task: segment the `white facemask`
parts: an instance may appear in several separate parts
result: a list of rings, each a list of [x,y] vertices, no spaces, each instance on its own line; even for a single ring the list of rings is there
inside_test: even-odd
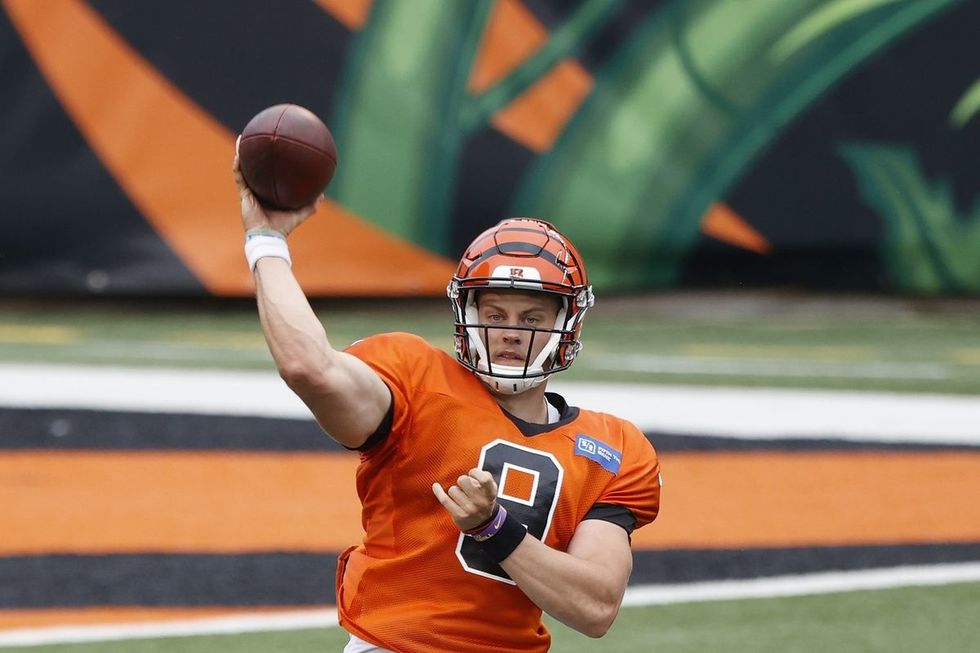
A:
[[[499,393],[508,395],[519,394],[544,382],[550,378],[550,374],[545,374],[545,365],[551,362],[561,339],[561,334],[557,332],[548,334],[548,341],[537,356],[527,367],[495,364],[489,365],[489,355],[481,334],[482,328],[467,326],[466,330],[470,351],[476,352],[476,375],[493,390]],[[475,297],[475,293],[470,293],[466,300],[465,319],[467,325],[480,323]],[[558,312],[554,328],[561,329],[564,324],[567,307],[563,301],[562,307]],[[533,331],[535,337],[547,332]]]

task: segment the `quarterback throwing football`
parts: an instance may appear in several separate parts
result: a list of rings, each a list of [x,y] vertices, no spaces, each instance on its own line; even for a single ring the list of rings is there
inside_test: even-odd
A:
[[[545,392],[549,376],[570,367],[579,351],[582,322],[594,299],[584,265],[572,243],[547,222],[526,218],[507,219],[477,237],[466,250],[447,288],[455,314],[455,358],[410,333],[392,333],[365,338],[342,352],[333,348],[290,268],[286,236],[315,210],[314,205],[292,212],[264,211],[241,178],[237,157],[232,168],[239,188],[248,262],[254,273],[261,325],[280,374],[334,441],[361,454],[356,480],[366,538],[339,556],[336,593],[340,623],[352,634],[346,652],[391,651],[422,653],[482,651],[544,652],[550,648],[550,636],[541,619],[542,610],[589,637],[602,637],[617,616],[632,568],[630,533],[657,517],[660,496],[659,465],[654,448],[633,424],[612,416],[570,406],[560,395]]]

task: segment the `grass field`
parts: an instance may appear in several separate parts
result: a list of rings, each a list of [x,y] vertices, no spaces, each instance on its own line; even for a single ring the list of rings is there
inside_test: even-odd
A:
[[[624,608],[612,630],[601,640],[588,639],[549,619],[555,653],[713,653],[822,653],[830,651],[862,653],[973,653],[980,638],[980,620],[976,619],[980,598],[980,583],[923,587],[773,599],[760,599]],[[307,653],[311,651],[341,651],[347,635],[338,628],[284,632],[173,638],[3,649],[12,653],[281,653]]]
[[[562,377],[569,380],[624,381],[721,385],[891,390],[980,394],[980,309],[975,302],[952,303],[898,300],[818,300],[751,296],[601,300],[587,318],[582,359]],[[0,360],[107,364],[272,369],[252,303],[189,305],[145,302],[136,303],[36,304],[9,303],[0,310]],[[412,331],[447,349],[451,348],[451,314],[446,300],[387,302],[336,302],[318,305],[318,313],[337,347],[372,333],[394,330]]]

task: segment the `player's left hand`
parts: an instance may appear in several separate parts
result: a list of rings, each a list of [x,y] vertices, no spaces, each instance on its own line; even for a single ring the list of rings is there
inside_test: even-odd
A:
[[[470,530],[484,524],[490,519],[496,502],[497,486],[491,473],[474,467],[465,475],[458,477],[457,482],[445,491],[439,483],[432,484],[432,491],[440,503],[450,515],[458,528],[463,531]]]

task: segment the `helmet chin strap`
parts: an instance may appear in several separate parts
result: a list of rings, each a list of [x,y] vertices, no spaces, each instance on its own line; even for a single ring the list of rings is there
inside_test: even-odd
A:
[[[513,395],[522,393],[548,380],[552,376],[543,374],[545,361],[555,352],[561,337],[559,332],[551,333],[548,341],[534,361],[528,365],[526,371],[524,366],[494,365],[490,367],[487,347],[480,336],[478,327],[467,326],[466,329],[470,350],[477,352],[477,359],[475,363],[477,370],[476,375],[491,389],[501,394]],[[479,324],[479,318],[475,300],[475,293],[469,293],[466,302],[465,314],[466,324]],[[564,323],[567,307],[563,300],[562,308],[558,312],[554,329],[561,329]],[[528,378],[524,374],[533,374],[538,375]]]
[[[504,378],[496,376],[492,376],[486,373],[476,372],[476,376],[486,385],[492,390],[500,394],[507,395],[515,395],[520,394],[542,383],[548,379],[550,375],[527,378],[514,377],[508,378]],[[523,372],[523,368],[503,366],[495,366],[495,369],[499,368],[510,370],[515,370],[519,373]]]

